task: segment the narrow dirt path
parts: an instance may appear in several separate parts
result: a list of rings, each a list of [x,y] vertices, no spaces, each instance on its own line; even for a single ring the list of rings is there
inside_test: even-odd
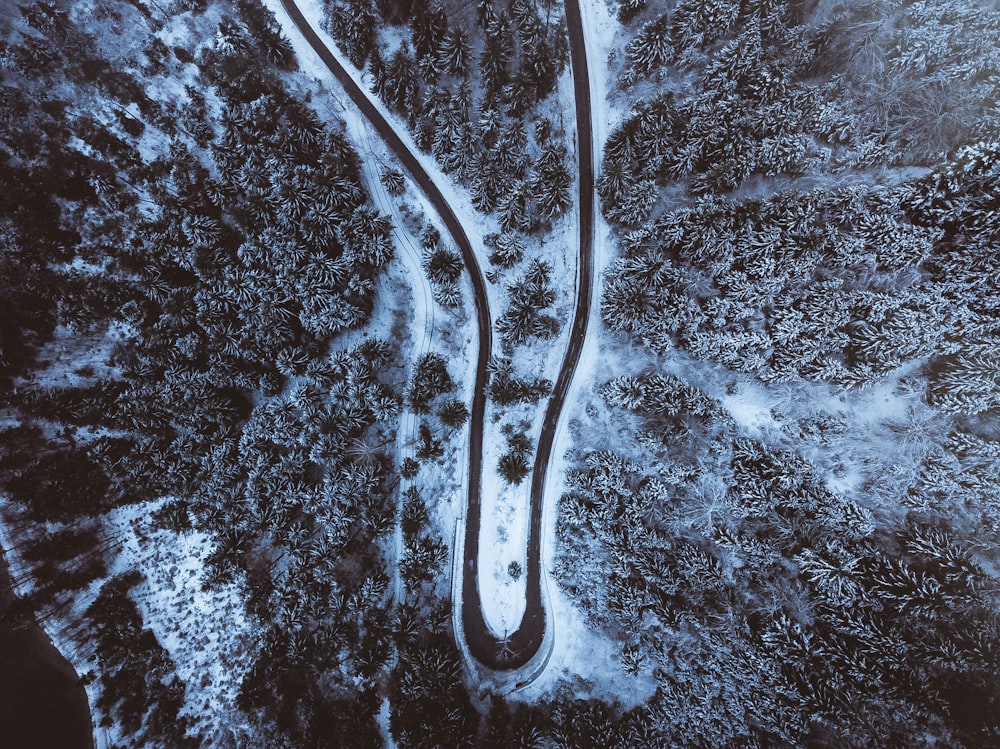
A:
[[[393,222],[392,238],[411,279],[414,296],[414,320],[412,362],[417,361],[430,351],[435,329],[436,304],[432,289],[422,266],[422,252],[419,242],[406,227],[396,201],[382,184],[376,164],[380,161],[377,146],[362,118],[344,117],[349,134],[356,145],[367,151],[368,158],[362,158],[362,173],[365,184],[374,203],[382,214],[390,216]],[[395,450],[400,459],[415,458],[415,445],[418,435],[418,419],[415,413],[404,406],[400,414]],[[394,543],[397,563],[393,579],[394,600],[404,600],[404,589],[399,566],[403,556],[403,540],[400,519],[398,516]]]

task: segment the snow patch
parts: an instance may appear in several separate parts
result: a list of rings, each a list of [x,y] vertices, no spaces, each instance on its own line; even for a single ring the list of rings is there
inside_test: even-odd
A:
[[[163,503],[158,501],[114,509],[105,519],[108,535],[120,535],[120,548],[112,574],[134,569],[144,574],[145,581],[132,589],[131,594],[148,627],[174,662],[178,676],[186,686],[183,714],[193,718],[195,731],[203,731],[207,738],[229,728],[218,716],[225,715],[231,721],[242,715],[236,706],[237,693],[258,648],[258,638],[245,607],[246,591],[237,581],[206,590],[202,586],[204,563],[213,548],[210,536],[197,530],[179,533],[151,527],[151,513]],[[249,725],[240,725],[249,733]]]

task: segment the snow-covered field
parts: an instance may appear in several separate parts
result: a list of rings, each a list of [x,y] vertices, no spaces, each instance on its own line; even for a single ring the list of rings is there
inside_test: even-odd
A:
[[[44,619],[41,625],[54,644],[81,675],[100,670],[90,643],[78,641],[79,624],[107,578],[135,569],[145,578],[130,591],[145,624],[176,664],[176,674],[185,685],[185,704],[181,711],[209,740],[223,740],[215,731],[224,730],[227,735],[250,736],[250,728],[236,721],[242,716],[235,703],[239,687],[257,649],[253,627],[245,608],[246,593],[237,581],[207,589],[202,586],[204,562],[213,547],[208,535],[194,531],[178,533],[152,527],[151,516],[164,500],[117,508],[100,519],[104,537],[116,539],[112,550],[108,552],[108,577],[95,580]],[[12,577],[19,581],[14,593],[25,596],[34,588],[30,567],[16,551],[17,545],[4,528],[0,528],[0,546],[6,549]],[[118,737],[114,726],[97,731],[98,745],[113,745]],[[94,705],[100,693],[97,681],[86,682],[89,702]]]
[[[238,690],[257,650],[257,636],[245,608],[246,594],[239,582],[215,585],[207,591],[203,585],[204,562],[214,547],[206,533],[194,531],[178,533],[151,527],[150,517],[162,500],[114,509],[105,519],[107,533],[120,536],[120,545],[111,575],[137,569],[146,579],[130,591],[145,623],[176,664],[176,673],[186,687],[186,702],[181,714],[190,716],[207,737],[228,721],[219,721],[220,714],[235,720],[244,714],[235,707]],[[250,734],[249,726],[237,724],[227,726],[235,735]]]

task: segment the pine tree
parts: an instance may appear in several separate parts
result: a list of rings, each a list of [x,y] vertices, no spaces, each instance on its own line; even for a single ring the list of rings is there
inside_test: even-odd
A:
[[[508,269],[514,266],[523,259],[524,251],[524,244],[516,234],[492,234],[484,237],[484,242],[487,246],[492,248],[489,258],[490,263],[504,269]]]
[[[440,248],[425,255],[423,264],[429,280],[433,283],[441,285],[454,284],[460,277],[463,266],[461,257],[457,254],[444,248]]]
[[[432,253],[437,250],[441,239],[441,235],[437,228],[430,224],[426,224],[421,230],[420,239],[422,249],[427,253]]]
[[[515,186],[501,199],[498,211],[498,218],[501,230],[508,235],[518,231],[526,231],[530,226],[530,217],[528,213],[529,191],[529,186],[527,182],[520,182]]]
[[[972,415],[978,414],[996,407],[1000,402],[1000,368],[993,359],[986,355],[978,353],[962,354],[946,359],[934,374],[929,392],[933,402],[950,411]]]
[[[463,78],[467,76],[469,63],[470,45],[467,33],[459,25],[447,31],[439,43],[437,54],[437,60],[440,67],[450,75]]]
[[[548,220],[563,215],[570,205],[570,189],[572,178],[565,161],[565,148],[558,144],[550,143],[545,146],[534,167],[535,173],[533,184],[535,191],[535,199],[542,216]]]
[[[528,136],[523,119],[517,118],[509,121],[500,134],[493,156],[496,163],[511,177],[517,179],[524,177],[530,162],[527,153]]]
[[[384,70],[381,78],[376,77],[374,88],[388,106],[401,115],[408,117],[412,116],[419,88],[417,77],[415,62],[409,51],[405,41],[394,54]]]
[[[398,196],[402,195],[405,190],[405,184],[404,175],[397,169],[392,168],[383,170],[380,179],[387,192],[391,195]]]
[[[439,1],[435,1],[426,5],[418,2],[411,24],[413,43],[417,61],[427,58],[436,59],[439,47],[448,31],[447,17]]]
[[[463,425],[469,419],[469,413],[468,409],[463,401],[456,399],[452,399],[442,404],[438,411],[438,415],[444,425],[453,428],[457,428]]]
[[[427,413],[432,400],[439,395],[450,391],[454,386],[445,361],[440,355],[432,353],[426,353],[416,363],[408,396],[408,400],[416,413]]]
[[[518,452],[508,452],[501,456],[498,466],[498,471],[508,484],[516,485],[521,483],[530,470],[525,456]]]
[[[513,186],[514,182],[510,175],[492,157],[489,152],[484,152],[477,155],[475,163],[470,165],[470,169],[473,173],[472,196],[473,203],[477,210],[488,213],[497,208],[502,198]]]
[[[638,226],[648,219],[659,197],[659,191],[655,183],[651,180],[643,180],[627,187],[614,204],[604,207],[609,220],[624,226]]]
[[[618,4],[618,21],[624,25],[628,23],[646,8],[648,0],[621,0]]]
[[[530,337],[552,338],[557,332],[559,325],[555,318],[542,312],[555,301],[555,293],[551,286],[551,267],[546,263],[536,260],[530,264],[524,277],[508,286],[509,305],[507,311],[497,320],[497,328],[506,343],[513,345],[523,344]]]
[[[450,309],[456,309],[460,307],[463,301],[461,290],[455,282],[442,285],[436,285],[433,290],[433,297],[435,301],[443,307]]]
[[[633,82],[644,78],[671,61],[673,54],[670,36],[670,14],[664,14],[644,24],[626,47],[626,59],[628,66],[627,81]]]
[[[336,5],[328,18],[329,30],[331,34],[344,48],[349,60],[357,69],[362,69],[376,45],[376,37],[378,25],[378,18],[370,0],[345,0],[343,5]]]
[[[508,81],[509,77],[508,66],[512,53],[512,48],[510,42],[505,40],[505,35],[499,24],[495,24],[488,29],[482,52],[480,53],[479,62],[480,76],[486,97],[490,98],[499,94]],[[509,31],[506,36],[509,40]]]
[[[359,261],[380,267],[392,258],[394,250],[390,237],[392,229],[391,221],[371,208],[359,207],[354,212],[349,220],[339,228],[340,240]]]

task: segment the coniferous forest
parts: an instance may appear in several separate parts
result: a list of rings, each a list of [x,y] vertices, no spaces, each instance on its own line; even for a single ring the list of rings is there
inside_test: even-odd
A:
[[[529,496],[544,411],[559,388],[558,352],[569,345],[581,210],[569,10],[553,0],[326,0],[303,8],[455,200],[475,244],[476,264],[431,212],[406,167],[354,136],[350,103],[299,44],[279,2],[256,0],[25,0],[0,7],[0,535],[14,593],[0,609],[0,637],[35,623],[54,641],[86,688],[97,745],[113,747],[622,747],[991,748],[1000,744],[1000,9],[985,0],[589,0],[583,4],[597,148],[594,313],[547,474],[542,552],[551,653],[539,669],[508,679],[475,662],[456,622],[471,429],[486,429],[482,491]],[[474,273],[488,281],[492,331],[485,424],[475,422]],[[527,585],[521,558],[503,559],[504,585]],[[518,523],[498,513],[483,519],[506,533]]]

